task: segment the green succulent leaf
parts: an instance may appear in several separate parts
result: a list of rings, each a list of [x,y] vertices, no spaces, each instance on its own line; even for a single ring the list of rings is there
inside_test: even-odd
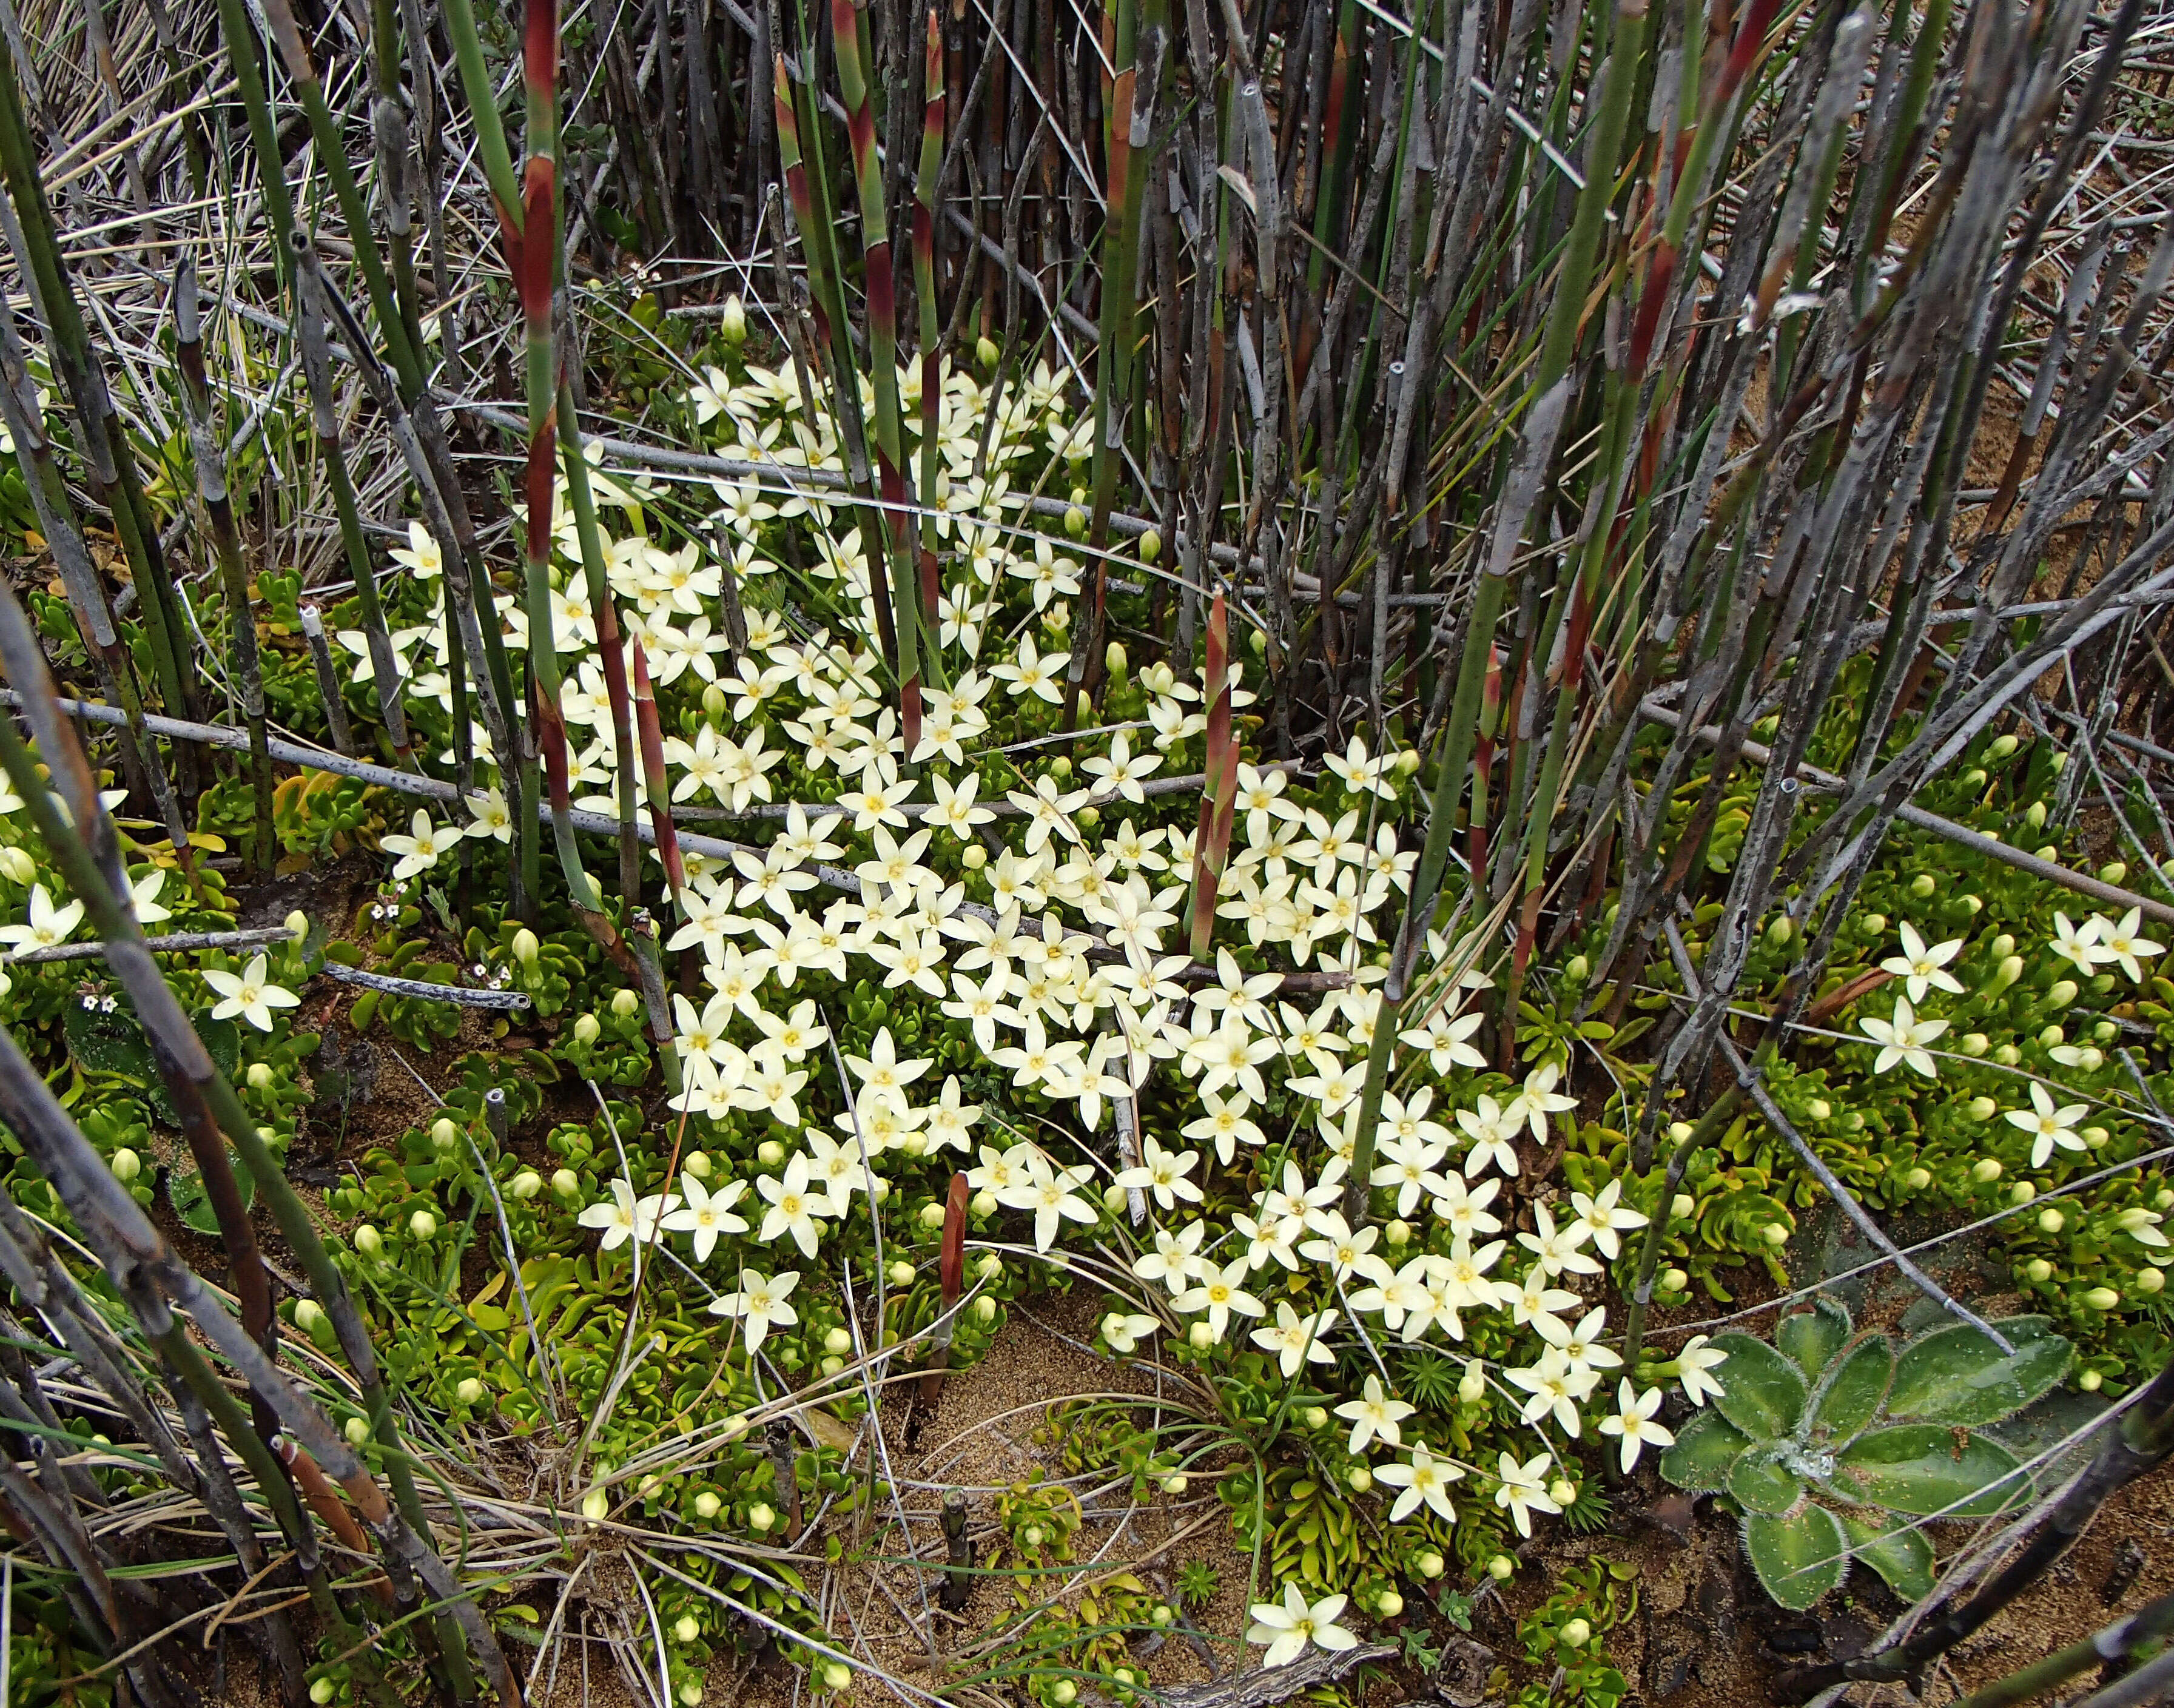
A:
[[[1891,1344],[1885,1335],[1874,1335],[1851,1349],[1827,1369],[1810,1402],[1812,1429],[1829,1442],[1846,1441],[1858,1435],[1873,1421],[1889,1389],[1895,1363]]]
[[[1677,1433],[1675,1442],[1664,1453],[1659,1464],[1663,1476],[1670,1483],[1696,1493],[1715,1493],[1727,1487],[1731,1469],[1751,1443],[1749,1438],[1714,1410],[1701,1410]]]
[[[1841,1523],[1832,1511],[1808,1500],[1794,1513],[1783,1516],[1759,1513],[1747,1514],[1744,1524],[1744,1547],[1765,1587],[1781,1606],[1793,1611],[1804,1611],[1841,1584],[1847,1573],[1851,1552]]]
[[[1913,1342],[1901,1354],[1888,1401],[1890,1415],[1963,1426],[1984,1425],[2011,1415],[2048,1392],[2065,1374],[2073,1349],[2044,1316],[2020,1316],[1994,1324],[2015,1349],[2005,1354],[1984,1332],[1962,1322],[1933,1331]]]
[[[199,1172],[192,1168],[186,1172],[177,1170],[168,1177],[168,1193],[176,1216],[190,1229],[206,1236],[217,1236],[222,1230]],[[245,1210],[253,1204],[254,1181],[239,1157],[229,1151],[229,1158]]]
[[[1728,1473],[1726,1484],[1728,1494],[1749,1511],[1774,1515],[1788,1513],[1806,1493],[1801,1480],[1777,1462],[1777,1448],[1761,1443],[1739,1456]]]
[[[1811,1309],[1785,1316],[1776,1329],[1775,1345],[1798,1365],[1808,1380],[1816,1379],[1847,1339],[1852,1327],[1850,1314],[1840,1302],[1822,1295]]]
[[[1921,1529],[1889,1530],[1844,1514],[1841,1520],[1855,1557],[1871,1567],[1900,1597],[1914,1603],[1930,1594],[1934,1587],[1934,1552]]]
[[[2008,1449],[1985,1437],[1968,1436],[1958,1447],[1955,1430],[1935,1424],[1912,1424],[1878,1429],[1860,1437],[1838,1456],[1836,1481],[1853,1489],[1863,1501],[1907,1514],[1977,1517],[1998,1514],[2028,1493],[2028,1483],[2012,1475],[2021,1463]]]
[[[1792,1434],[1804,1413],[1807,1397],[1806,1383],[1797,1365],[1768,1343],[1741,1332],[1717,1335],[1711,1344],[1727,1354],[1724,1392],[1715,1398],[1713,1405],[1729,1421],[1755,1440],[1776,1440]]]

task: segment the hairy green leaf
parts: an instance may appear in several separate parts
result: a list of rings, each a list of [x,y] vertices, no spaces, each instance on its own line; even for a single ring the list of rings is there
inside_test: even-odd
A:
[[[1790,1511],[1806,1492],[1798,1478],[1777,1462],[1777,1448],[1762,1443],[1739,1455],[1728,1473],[1727,1492],[1749,1511],[1779,1515]]]
[[[1714,1338],[1712,1346],[1727,1353],[1724,1392],[1712,1402],[1717,1410],[1753,1439],[1769,1440],[1786,1436],[1793,1430],[1804,1413],[1807,1395],[1806,1384],[1796,1365],[1770,1344],[1746,1333],[1729,1332]]]
[[[2000,1512],[2029,1493],[2027,1480],[2009,1477],[2020,1463],[2006,1448],[1985,1437],[1968,1436],[1958,1443],[1957,1431],[1940,1425],[1915,1424],[1878,1429],[1860,1437],[1838,1457],[1836,1482],[1856,1491],[1864,1501],[1908,1514],[1977,1517]]]
[[[1930,1594],[1934,1587],[1934,1552],[1921,1529],[1887,1529],[1843,1514],[1841,1520],[1855,1557],[1869,1565],[1899,1597],[1913,1603]]]
[[[1841,1303],[1822,1295],[1810,1309],[1784,1316],[1775,1332],[1777,1348],[1794,1361],[1808,1380],[1816,1379],[1847,1339],[1852,1327],[1850,1314]]]
[[[1885,1335],[1874,1335],[1852,1348],[1828,1368],[1813,1397],[1810,1408],[1814,1430],[1828,1442],[1839,1443],[1854,1437],[1874,1420],[1888,1391],[1895,1363],[1891,1344]]]
[[[1717,1492],[1726,1487],[1731,1467],[1750,1444],[1750,1439],[1714,1410],[1702,1410],[1678,1431],[1675,1442],[1665,1451],[1659,1464],[1663,1476],[1673,1484],[1699,1493]]]
[[[1901,1354],[1887,1403],[1890,1415],[1966,1426],[1983,1425],[2008,1417],[2048,1392],[2064,1376],[2072,1353],[2069,1343],[2054,1332],[2048,1318],[2021,1316],[1994,1325],[2015,1349],[2005,1354],[1985,1332],[1961,1322],[1933,1331],[1912,1342]]]
[[[1802,1612],[1841,1584],[1847,1570],[1850,1548],[1839,1520],[1825,1507],[1807,1500],[1792,1515],[1782,1516],[1757,1513],[1748,1515],[1744,1522],[1744,1548],[1768,1592],[1785,1608]]]

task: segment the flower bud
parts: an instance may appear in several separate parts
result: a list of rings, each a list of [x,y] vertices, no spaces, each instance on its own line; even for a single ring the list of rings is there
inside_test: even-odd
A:
[[[333,1678],[319,1678],[310,1687],[310,1700],[319,1708],[325,1708],[337,1700],[338,1686]]]
[[[474,1407],[484,1399],[485,1391],[482,1381],[472,1376],[462,1380],[456,1387],[456,1400],[463,1406]]]
[[[1589,1622],[1582,1618],[1574,1618],[1565,1624],[1560,1634],[1562,1643],[1570,1648],[1582,1648],[1590,1640],[1592,1632]]]
[[[1668,1133],[1671,1141],[1679,1143],[1690,1137],[1695,1129],[1691,1123],[1679,1121],[1670,1124]]]
[[[1414,1569],[1420,1577],[1430,1580],[1439,1577],[1446,1569],[1446,1563],[1441,1553],[1432,1549],[1426,1549],[1417,1555],[1413,1561]]]
[[[1402,1597],[1393,1589],[1384,1589],[1376,1600],[1376,1611],[1378,1617],[1385,1619],[1396,1618],[1403,1610],[1404,1603]]]
[[[827,1331],[824,1342],[825,1351],[832,1354],[841,1354],[850,1350],[852,1344],[852,1335],[841,1327]]]
[[[1135,545],[1136,551],[1142,563],[1152,565],[1159,559],[1161,546],[1159,531],[1149,527],[1138,537]]]
[[[2076,1000],[2079,987],[2074,980],[2063,979],[2056,982],[2047,992],[2047,1000],[2055,1007],[2067,1007]]]
[[[919,1224],[925,1230],[934,1231],[941,1229],[946,1219],[946,1206],[942,1201],[932,1201],[922,1208],[917,1218]]]
[[[1000,358],[1001,353],[997,343],[984,334],[976,339],[975,347],[976,359],[984,369],[994,369]]]
[[[1885,914],[1874,912],[1865,914],[1860,922],[1863,932],[1868,938],[1876,938],[1885,935],[1888,922]]]
[[[1992,1060],[2002,1066],[2013,1067],[2019,1065],[2020,1061],[2020,1053],[2014,1045],[2004,1043],[1996,1047],[1992,1053]]]
[[[1794,925],[1793,919],[1786,911],[1777,915],[1767,925],[1765,933],[1767,942],[1771,945],[1778,948],[1787,944],[1793,935]]]
[[[737,1440],[747,1433],[751,1423],[745,1413],[735,1413],[726,1419],[722,1428],[722,1438],[728,1442]]]
[[[640,1010],[641,999],[630,988],[622,988],[614,994],[611,1003],[613,1013],[620,1019],[634,1017]]]
[[[1468,1360],[1460,1379],[1457,1391],[1459,1400],[1466,1403],[1474,1403],[1484,1398],[1486,1392],[1484,1370],[1478,1359]]]
[[[430,1138],[434,1148],[441,1151],[450,1151],[457,1146],[460,1135],[460,1129],[450,1118],[441,1117],[433,1123],[430,1132]]]
[[[427,1241],[434,1237],[438,1229],[436,1217],[428,1210],[419,1209],[411,1215],[408,1223],[408,1230],[413,1237],[420,1241]]]
[[[1186,1492],[1188,1484],[1187,1477],[1181,1473],[1174,1473],[1161,1479],[1160,1486],[1163,1491],[1172,1495],[1180,1495]]]
[[[713,722],[725,719],[729,709],[729,700],[723,689],[714,681],[705,685],[701,697],[701,704],[705,718]]]
[[[1907,1191],[1922,1191],[1931,1184],[1933,1177],[1929,1170],[1921,1166],[1916,1166],[1905,1172],[1901,1183]]]
[[[1986,755],[1987,759],[1996,762],[2008,758],[2015,751],[2019,744],[2017,737],[2011,733],[2000,735],[1987,746]]]
[[[1588,977],[1590,968],[1589,958],[1582,954],[1575,955],[1565,965],[1564,976],[1566,981],[1575,986],[1582,986]]]
[[[343,1428],[344,1437],[351,1447],[360,1449],[369,1443],[370,1437],[370,1426],[366,1419],[360,1416],[352,1416],[347,1419]]]
[[[838,1376],[844,1368],[844,1359],[837,1354],[824,1356],[820,1361],[819,1368],[821,1375],[827,1377]]]
[[[268,1090],[274,1083],[274,1073],[269,1063],[258,1062],[250,1064],[246,1075],[246,1083],[251,1090],[261,1092]]]
[[[976,1321],[982,1324],[986,1325],[992,1322],[997,1311],[997,1300],[985,1294],[975,1299],[971,1309],[971,1312]]]
[[[749,1527],[759,1533],[767,1532],[775,1522],[776,1515],[773,1508],[766,1502],[758,1501],[749,1509],[748,1520]]]
[[[2020,1180],[2012,1185],[2009,1195],[2012,1203],[2019,1205],[2026,1204],[2035,1199],[2037,1189],[2034,1182],[2028,1180]]]
[[[2100,868],[2099,875],[2103,881],[2111,884],[2118,884],[2125,879],[2128,868],[2125,862],[2116,860]]]
[[[1311,1430],[1319,1430],[1328,1426],[1329,1414],[1324,1407],[1312,1406],[1306,1408],[1301,1414],[1301,1420],[1306,1427]]]
[[[1106,647],[1105,662],[1106,674],[1112,685],[1122,685],[1126,680],[1128,670],[1128,657],[1122,641],[1111,640]]]
[[[554,1171],[550,1181],[551,1189],[555,1196],[571,1200],[581,1197],[581,1186],[579,1176],[571,1169],[563,1167]]]
[[[1672,1197],[1669,1208],[1671,1220],[1688,1219],[1695,1213],[1696,1206],[1695,1200],[1690,1194],[1679,1192]]]
[[[2087,1289],[2082,1295],[2082,1302],[2090,1308],[2102,1311],[2112,1311],[2119,1302],[2119,1295],[2113,1289],[2101,1285]]]
[[[1409,777],[1416,773],[1423,762],[1418,749],[1408,748],[1398,751],[1393,768],[1399,776]]]
[[[764,1140],[757,1148],[757,1159],[760,1164],[765,1168],[776,1168],[784,1162],[786,1152],[783,1144],[774,1139]]]
[[[2046,1258],[2040,1257],[2031,1259],[2022,1267],[2025,1278],[2034,1284],[2042,1284],[2051,1278],[2053,1267]]]
[[[584,1046],[594,1045],[600,1035],[600,1024],[593,1013],[585,1013],[577,1018],[574,1024],[573,1032],[576,1041]]]
[[[1910,889],[1912,896],[1921,900],[1931,896],[1934,892],[1936,886],[1935,880],[1930,873],[1920,873],[1911,882]]]
[[[1973,1057],[1982,1057],[1991,1044],[1988,1037],[1981,1031],[1965,1035],[1960,1040],[1960,1048],[1965,1055]]]
[[[1488,1575],[1497,1582],[1505,1581],[1513,1575],[1516,1569],[1516,1563],[1509,1554],[1499,1553],[1490,1558],[1486,1565]]]
[[[2162,1291],[2165,1283],[2163,1271],[2151,1266],[2138,1269],[2131,1283],[2137,1294],[2146,1296],[2154,1295]]]
[[[995,1251],[986,1251],[976,1261],[975,1272],[976,1278],[986,1281],[993,1281],[1000,1278],[1003,1273],[1002,1259]]]
[[[736,349],[745,341],[748,328],[744,306],[739,295],[736,293],[728,295],[722,307],[720,320],[720,334],[727,346]]]
[[[979,871],[986,866],[987,859],[986,849],[978,841],[966,845],[960,856],[962,866],[970,872]]]
[[[14,882],[26,887],[34,883],[38,873],[37,862],[25,849],[11,846],[0,850],[0,869]]]
[[[516,932],[511,945],[511,953],[515,959],[525,966],[533,965],[540,952],[540,943],[534,931],[524,927]]]
[[[2002,1171],[2002,1164],[1998,1158],[1984,1158],[1973,1165],[1971,1170],[1971,1180],[1981,1184],[1989,1183],[1998,1178]]]
[[[1401,1248],[1410,1241],[1414,1231],[1409,1224],[1401,1219],[1394,1219],[1384,1228],[1384,1236],[1391,1248]]]
[[[1564,1508],[1568,1508],[1576,1501],[1578,1490],[1576,1486],[1566,1479],[1559,1478],[1551,1484],[1549,1491],[1550,1500]]]
[[[690,1614],[683,1614],[673,1623],[673,1634],[674,1640],[683,1646],[692,1645],[700,1635],[700,1624]]]
[[[1790,1235],[1790,1229],[1781,1222],[1771,1222],[1761,1228],[1760,1237],[1769,1246],[1778,1247],[1786,1243]]]
[[[689,1678],[681,1683],[677,1692],[677,1699],[682,1708],[699,1708],[705,1694],[705,1685],[699,1678]]]
[[[2057,1235],[2062,1231],[2065,1224],[2065,1219],[2059,1208],[2049,1208],[2040,1213],[2036,1219],[2039,1229],[2048,1235]]]
[[[851,1667],[842,1662],[831,1661],[825,1662],[820,1670],[820,1676],[825,1688],[833,1692],[843,1691],[851,1683],[852,1675]]]
[[[591,1523],[599,1523],[607,1517],[610,1510],[611,1502],[608,1491],[602,1487],[591,1489],[583,1497],[581,1509],[583,1517]]]
[[[1363,1494],[1370,1491],[1375,1480],[1368,1467],[1362,1463],[1352,1466],[1347,1474],[1347,1483],[1355,1492]]]
[[[894,1288],[904,1288],[912,1285],[916,1273],[914,1266],[911,1262],[897,1259],[890,1264],[887,1272],[887,1278]]]
[[[1102,1196],[1105,1208],[1112,1214],[1122,1214],[1127,1208],[1129,1195],[1128,1187],[1113,1184],[1106,1187]]]
[[[365,1223],[358,1225],[352,1236],[352,1242],[356,1250],[366,1257],[376,1257],[382,1251],[382,1238],[378,1230],[371,1224]]]
[[[134,1181],[142,1171],[141,1159],[135,1150],[125,1147],[116,1150],[110,1160],[110,1168],[116,1179],[125,1184]]]
[[[1831,1105],[1825,1099],[1814,1098],[1808,1102],[1805,1111],[1808,1117],[1814,1122],[1824,1122],[1829,1119],[1832,1113]]]
[[[1083,538],[1087,532],[1088,518],[1085,512],[1077,505],[1068,505],[1063,518],[1063,524],[1067,535],[1074,539]]]
[[[1057,1708],[1068,1708],[1076,1700],[1078,1693],[1076,1685],[1073,1680],[1063,1678],[1052,1684],[1047,1693],[1047,1700]]]
[[[1679,1267],[1672,1266],[1663,1272],[1660,1279],[1662,1291],[1671,1295],[1683,1291],[1687,1288],[1689,1278],[1687,1272]]]
[[[994,1214],[999,1206],[998,1202],[992,1192],[985,1188],[975,1194],[970,1203],[971,1213],[977,1219],[985,1219]]]
[[[2011,986],[2022,975],[2024,969],[2023,961],[2019,955],[2011,953],[2005,955],[1998,964],[1995,970],[1981,993],[1988,997],[1996,997]]]
[[[306,1333],[312,1333],[319,1323],[325,1321],[325,1314],[321,1306],[313,1300],[305,1298],[296,1300],[294,1309],[294,1321],[296,1327]]]
[[[1991,1096],[1981,1095],[1972,1099],[1965,1107],[1969,1119],[1980,1123],[1991,1120],[1998,1111],[1998,1105]]]
[[[2099,1391],[2103,1382],[2103,1376],[2098,1370],[2087,1368],[2079,1373],[2077,1378],[2077,1385],[2079,1390],[2085,1392],[2095,1392]]]
[[[2042,827],[2047,815],[2047,808],[2044,802],[2033,802],[2025,813],[2025,822],[2033,832]]]
[[[706,1522],[714,1520],[722,1508],[721,1498],[712,1491],[705,1490],[695,1496],[693,1505],[696,1516]]]

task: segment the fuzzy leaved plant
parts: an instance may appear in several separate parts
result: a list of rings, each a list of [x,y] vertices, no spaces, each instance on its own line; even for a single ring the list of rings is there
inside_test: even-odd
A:
[[[1726,1494],[1742,1511],[1744,1546],[1764,1586],[1782,1607],[1801,1611],[1841,1584],[1852,1558],[1863,1559],[1905,1600],[1918,1600],[1933,1589],[1933,1549],[1918,1518],[1982,1518],[2009,1509],[2030,1494],[2019,1460],[2005,1446],[1977,1431],[2011,1416],[2049,1391],[2068,1370],[2072,1349],[2044,1317],[2015,1316],[1993,1325],[2014,1349],[2006,1353],[1982,1330],[1960,1322],[1934,1328],[1900,1348],[1884,1332],[1855,1333],[1846,1306],[1824,1297],[1813,1308],[1783,1317],[1771,1343],[1739,1332],[1715,1337],[1714,1349],[1728,1352],[1726,1390],[1684,1430],[1660,1463],[1664,1478],[1685,1489]]]

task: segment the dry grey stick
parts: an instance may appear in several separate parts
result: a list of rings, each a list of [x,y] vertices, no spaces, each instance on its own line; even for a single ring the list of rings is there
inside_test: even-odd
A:
[[[284,925],[227,932],[181,933],[145,938],[143,948],[159,953],[257,948],[295,940],[295,933]],[[24,965],[96,959],[105,954],[105,945],[95,941],[62,944],[46,949],[0,955],[0,965]]]

